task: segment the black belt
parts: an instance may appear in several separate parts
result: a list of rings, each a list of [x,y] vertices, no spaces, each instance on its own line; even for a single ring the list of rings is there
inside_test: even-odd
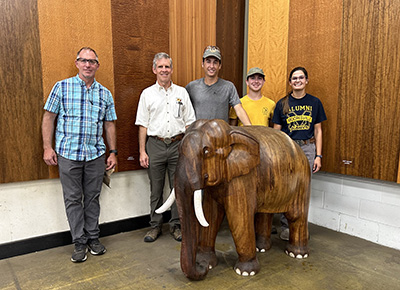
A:
[[[169,138],[170,137],[164,138],[163,138],[156,136],[149,136],[152,137],[158,140],[162,141],[167,145],[169,145],[174,142],[182,140],[184,136],[183,132],[182,134],[177,135]]]
[[[308,144],[315,143],[315,137],[310,138],[312,139],[304,140],[292,140],[300,146],[306,145]]]

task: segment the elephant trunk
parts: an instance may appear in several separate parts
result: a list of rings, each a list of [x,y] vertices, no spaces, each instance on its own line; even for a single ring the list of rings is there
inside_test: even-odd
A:
[[[180,221],[181,221],[182,238],[181,249],[181,268],[184,273],[189,279],[198,280],[204,279],[208,271],[208,265],[204,265],[196,262],[197,252],[198,252],[199,236],[200,225],[193,210],[194,196],[192,188],[189,183],[183,184],[182,179],[177,177],[186,175],[183,167],[178,166],[175,175],[175,187],[176,199]]]

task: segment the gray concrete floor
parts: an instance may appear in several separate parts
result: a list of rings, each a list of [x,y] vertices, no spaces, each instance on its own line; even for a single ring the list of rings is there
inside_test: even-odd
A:
[[[89,254],[86,262],[77,265],[69,261],[73,249],[72,245],[52,249],[7,259],[0,260],[0,289],[133,289],[400,289],[400,251],[380,246],[373,243],[310,224],[311,239],[309,244],[310,256],[303,261],[290,258],[284,254],[285,242],[280,240],[277,234],[272,236],[273,244],[271,250],[265,253],[257,253],[262,268],[256,276],[248,277],[237,276],[233,269],[237,256],[229,230],[225,223],[218,236],[216,245],[219,264],[209,272],[204,281],[189,281],[180,270],[180,244],[171,238],[168,232],[168,225],[164,226],[164,233],[155,243],[143,243],[143,237],[148,229],[143,229],[102,238],[101,240],[108,250],[104,256],[93,256]]]

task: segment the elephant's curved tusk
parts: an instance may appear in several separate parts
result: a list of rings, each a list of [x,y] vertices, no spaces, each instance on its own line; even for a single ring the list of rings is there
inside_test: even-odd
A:
[[[209,225],[205,218],[202,206],[202,190],[196,190],[194,193],[194,206],[195,214],[200,224],[204,227],[208,227]]]
[[[171,207],[175,200],[175,192],[174,188],[173,188],[168,198],[163,205],[159,208],[154,211],[158,214],[160,214],[164,212]]]

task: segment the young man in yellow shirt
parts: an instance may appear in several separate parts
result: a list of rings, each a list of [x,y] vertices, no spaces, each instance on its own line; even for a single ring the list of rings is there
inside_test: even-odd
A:
[[[242,105],[249,117],[252,125],[257,125],[268,126],[272,127],[271,121],[273,114],[275,106],[275,102],[268,98],[262,95],[261,90],[265,82],[265,75],[262,69],[257,67],[252,67],[248,72],[246,79],[246,83],[249,89],[248,94],[241,98]],[[235,125],[243,126],[242,122],[239,121],[237,117],[234,110],[231,110],[229,115],[230,121],[230,125]]]

